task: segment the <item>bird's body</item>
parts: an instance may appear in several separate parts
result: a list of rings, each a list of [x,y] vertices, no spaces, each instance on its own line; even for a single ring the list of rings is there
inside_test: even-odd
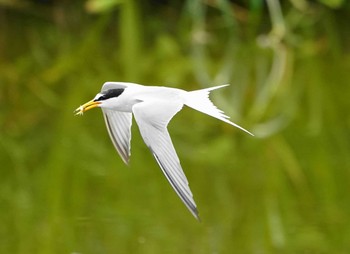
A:
[[[174,115],[185,105],[237,127],[250,134],[248,131],[228,120],[228,117],[221,110],[217,109],[209,99],[209,95],[210,91],[226,86],[226,85],[188,92],[180,89],[167,87],[147,86],[132,83],[116,82],[106,82],[103,86],[100,93],[97,94],[93,100],[79,107],[76,111],[80,114],[94,107],[101,107],[102,109],[108,132],[115,147],[124,162],[128,165],[130,154],[130,148],[132,117],[133,114],[145,143],[149,148],[169,182],[182,200],[194,216],[198,219],[198,214],[195,202],[179,160],[167,129],[167,125]]]
[[[169,101],[181,103],[183,104],[183,96],[186,91],[179,89],[167,87],[150,86],[146,86],[130,83],[119,83],[122,88],[126,84],[128,89],[120,88],[125,90],[118,96],[118,100],[115,100],[105,105],[101,105],[101,108],[106,108],[122,112],[128,112],[132,113],[132,109],[134,105],[140,102],[161,101]],[[102,92],[111,89],[108,81],[102,88]]]

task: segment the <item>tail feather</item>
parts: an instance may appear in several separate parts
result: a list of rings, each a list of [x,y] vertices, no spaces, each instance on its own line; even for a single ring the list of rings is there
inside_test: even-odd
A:
[[[242,127],[230,121],[228,116],[224,114],[224,112],[216,107],[210,100],[209,97],[210,92],[217,89],[228,86],[230,84],[224,84],[226,85],[217,86],[209,88],[198,90],[187,92],[185,96],[185,105],[186,105],[196,110],[211,116],[227,123],[240,129],[253,136],[255,136],[253,134]]]

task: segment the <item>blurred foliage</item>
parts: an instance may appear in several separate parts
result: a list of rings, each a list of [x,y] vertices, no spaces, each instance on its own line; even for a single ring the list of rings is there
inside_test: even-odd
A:
[[[273,0],[227,1],[173,0],[155,1],[121,0],[55,1],[0,0],[0,162],[1,168],[0,193],[0,253],[311,253],[347,253],[350,248],[350,201],[349,194],[350,166],[349,101],[350,58],[349,1],[339,0],[306,1],[302,0],[281,1]],[[213,101],[237,122],[257,135],[253,138],[225,124],[185,108],[171,122],[169,129],[198,205],[202,222],[196,222],[170,188],[134,126],[133,131],[131,167],[127,168],[117,156],[109,139],[99,110],[93,110],[81,118],[72,115],[75,108],[95,95],[106,80],[136,82],[144,84],[173,86],[189,90],[229,83],[230,87],[212,94]]]

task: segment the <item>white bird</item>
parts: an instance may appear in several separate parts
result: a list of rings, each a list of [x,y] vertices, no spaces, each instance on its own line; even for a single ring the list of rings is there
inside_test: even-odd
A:
[[[124,162],[129,164],[132,117],[133,114],[138,125],[142,137],[145,143],[151,151],[162,171],[173,188],[195,218],[199,219],[197,207],[190,189],[185,175],[167,129],[167,125],[176,113],[185,105],[232,125],[252,135],[253,134],[236,124],[230,121],[227,116],[212,103],[209,98],[209,93],[214,90],[227,86],[229,84],[189,92],[181,89],[167,87],[147,86],[132,83],[120,82],[106,82],[102,87],[101,92],[96,95],[94,99],[75,109],[76,114],[81,115],[86,111],[99,106],[102,110],[109,135],[116,149]]]

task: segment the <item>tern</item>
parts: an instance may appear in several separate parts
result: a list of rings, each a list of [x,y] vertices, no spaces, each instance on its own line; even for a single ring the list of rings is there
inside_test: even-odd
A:
[[[184,105],[218,119],[242,130],[251,135],[254,135],[240,126],[230,121],[228,117],[211,102],[209,98],[209,93],[214,90],[228,86],[228,84],[192,91],[187,91],[175,88],[155,86],[146,86],[134,83],[120,82],[105,82],[100,92],[90,101],[82,105],[75,110],[76,115],[81,115],[92,108],[101,107],[109,135],[115,148],[124,162],[128,164],[131,153],[130,148],[131,135],[132,115],[134,116],[142,137],[145,143],[150,150],[165,176],[177,194],[197,220],[199,220],[198,210],[187,180],[167,129],[167,125],[177,112],[181,110]]]

